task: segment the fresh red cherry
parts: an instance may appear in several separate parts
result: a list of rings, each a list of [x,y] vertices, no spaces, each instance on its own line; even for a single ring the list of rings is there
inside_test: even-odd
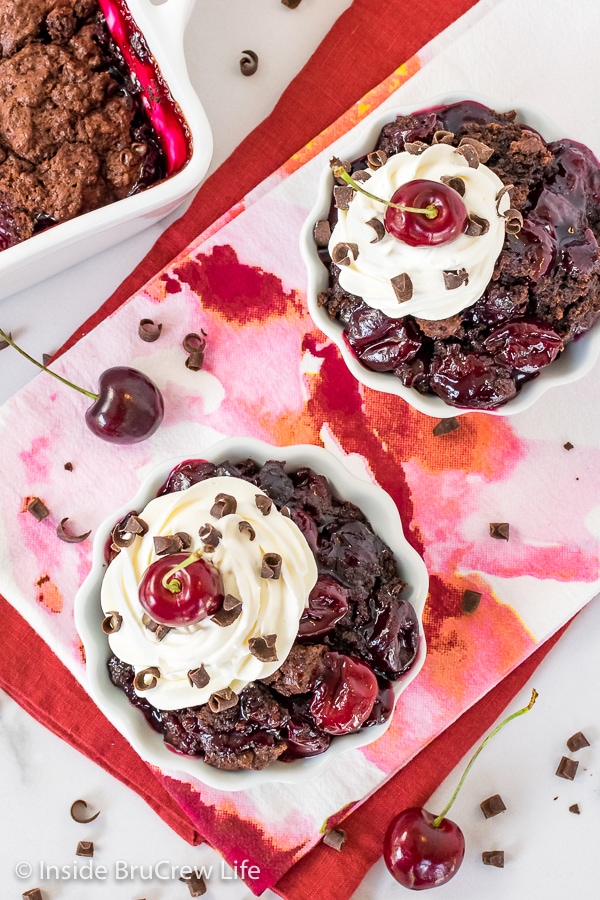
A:
[[[337,580],[330,576],[324,574],[317,581],[308,598],[308,604],[303,613],[300,620],[298,634],[300,640],[323,635],[330,631],[345,615],[348,610],[348,591]]]
[[[224,599],[223,584],[220,574],[213,564],[196,554],[178,553],[161,557],[148,567],[142,577],[138,590],[140,603],[145,612],[157,623],[168,626],[178,626],[194,624],[216,613],[221,607]]]
[[[359,659],[335,652],[326,652],[323,658],[323,667],[316,680],[313,696],[310,705],[310,712],[318,726],[325,732],[335,735],[341,735],[357,731],[370,715],[378,694],[378,685],[376,675],[370,667]]]
[[[463,860],[465,851],[465,840],[461,829],[451,820],[444,818],[437,828],[432,825],[436,817],[425,809],[414,807],[405,810],[395,817],[388,828],[384,840],[384,860],[389,871],[400,884],[413,890],[423,890],[444,884],[455,875]]]
[[[143,441],[152,435],[160,425],[164,414],[164,405],[162,396],[156,385],[143,373],[135,369],[127,367],[114,367],[106,370],[100,375],[98,397],[85,413],[86,424],[93,433],[104,440],[115,443],[133,443]]]
[[[432,246],[447,243],[457,238],[465,230],[468,214],[464,203],[457,191],[445,184],[418,178],[403,185],[392,195],[391,202],[411,209],[399,209],[393,206],[388,206],[385,213],[384,222],[387,231],[398,239],[411,246]],[[435,208],[437,214],[433,216],[424,211],[431,207]]]

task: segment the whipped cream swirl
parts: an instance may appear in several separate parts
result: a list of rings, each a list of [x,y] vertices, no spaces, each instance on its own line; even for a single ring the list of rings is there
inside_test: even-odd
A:
[[[463,201],[469,214],[474,214],[489,221],[489,231],[478,236],[459,235],[455,240],[433,246],[410,246],[386,232],[382,239],[374,243],[375,231],[368,221],[376,216],[382,223],[387,206],[356,191],[348,210],[338,210],[338,219],[329,243],[329,253],[339,243],[355,243],[358,248],[358,256],[347,266],[340,266],[339,283],[345,291],[361,297],[370,306],[395,319],[409,315],[428,320],[439,320],[455,315],[479,300],[490,280],[505,239],[505,221],[502,215],[511,205],[508,193],[502,195],[497,210],[496,197],[503,186],[501,179],[486,166],[470,167],[465,157],[449,144],[434,144],[418,155],[402,152],[391,156],[382,167],[371,172],[371,178],[363,185],[371,194],[388,199],[405,183],[418,179],[440,182],[443,176],[462,178],[465,186]],[[413,291],[410,300],[399,302],[391,280],[404,273],[410,277]],[[451,289],[446,289],[443,272],[455,272],[466,269],[469,281]]]
[[[263,491],[244,480],[231,477],[215,477],[201,482],[184,491],[167,494],[152,500],[139,515],[149,526],[148,532],[120,551],[108,567],[101,590],[101,605],[105,613],[116,611],[122,618],[120,629],[109,636],[111,651],[138,671],[155,666],[161,671],[156,686],[142,695],[156,708],[170,710],[205,704],[213,692],[229,687],[237,693],[249,683],[272,674],[286,658],[296,637],[300,619],[317,576],[316,562],[304,536],[290,518],[283,516],[274,505],[266,516],[257,508],[255,498]],[[206,523],[213,525],[223,535],[214,551],[204,554],[221,572],[225,594],[229,593],[242,601],[241,615],[230,625],[220,626],[207,618],[193,625],[173,627],[161,641],[142,623],[144,612],[138,598],[138,586],[145,569],[157,559],[153,541],[154,536],[186,532],[192,537],[191,551],[204,547],[197,532]],[[277,661],[263,662],[249,652],[249,639],[276,633]],[[210,511],[218,493],[233,495],[237,502],[237,512],[218,518],[211,516]],[[283,558],[279,579],[261,578],[263,554],[275,552]],[[189,685],[188,672],[202,665],[211,678],[204,689]],[[240,532],[239,523],[246,520],[256,532],[253,541],[246,532]]]

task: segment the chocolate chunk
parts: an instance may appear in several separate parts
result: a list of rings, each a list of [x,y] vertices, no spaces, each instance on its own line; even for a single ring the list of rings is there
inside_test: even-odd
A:
[[[278,580],[281,574],[282,558],[278,553],[272,552],[268,552],[263,555],[260,577],[267,579]]]
[[[219,519],[225,516],[236,513],[237,507],[237,502],[234,496],[224,493],[220,493],[216,495],[214,504],[211,508],[210,513],[213,517]]]
[[[296,9],[300,4],[302,0],[281,0],[282,4],[288,8],[292,9]]]
[[[52,360],[54,354],[44,353],[42,355],[42,364],[47,367]]]
[[[404,149],[410,154],[414,155],[418,155],[422,153],[429,145],[422,141],[405,142]]]
[[[448,290],[453,290],[458,288],[463,285],[467,285],[469,281],[468,272],[463,268],[455,271],[444,271],[443,274],[445,288]]]
[[[463,156],[471,168],[477,168],[479,165],[479,159],[478,154],[475,148],[468,144],[461,144],[455,151]]]
[[[381,150],[376,150],[368,153],[366,158],[369,168],[373,169],[377,169],[383,166],[387,161],[387,155],[385,151]]]
[[[185,361],[185,366],[192,371],[199,371],[203,369],[204,363],[204,350],[200,351],[195,351],[189,354],[189,355]]]
[[[386,231],[385,227],[382,221],[376,217],[373,217],[365,223],[370,226],[374,229],[376,235],[374,239],[372,239],[370,243],[376,243],[380,241],[385,235]]]
[[[340,852],[344,847],[347,839],[347,833],[342,829],[332,829],[324,833],[323,840],[323,844],[330,847]]]
[[[154,549],[157,555],[162,556],[178,553],[182,550],[183,546],[181,539],[176,533],[172,535],[158,535],[153,538]]]
[[[459,176],[441,176],[440,181],[450,187],[454,190],[462,197],[464,196],[466,188],[465,184],[464,179]]]
[[[348,210],[350,203],[354,197],[355,191],[350,185],[346,184],[342,185],[335,185],[333,189],[334,205],[341,210]]]
[[[491,851],[482,851],[482,860],[483,864],[500,868],[504,868],[504,851],[500,850],[495,850]]]
[[[174,536],[178,538],[181,543],[181,549],[184,550],[190,549],[192,542],[191,536],[187,532],[177,531]]]
[[[410,277],[407,273],[402,273],[390,279],[394,292],[399,303],[405,302],[411,299],[413,292],[413,286]]]
[[[465,233],[469,236],[480,236],[486,234],[489,230],[489,221],[473,213],[471,213],[468,217]]]
[[[580,809],[579,805],[576,803],[569,807],[569,811],[572,813],[579,815],[580,813]]]
[[[89,841],[78,841],[77,847],[75,855],[81,857],[92,858],[94,855],[94,846],[93,842]]]
[[[352,168],[351,163],[344,159],[340,159],[336,156],[332,156],[328,163],[333,172],[333,176],[338,184],[348,184],[348,182],[339,175],[335,175],[335,169],[343,169],[348,174]]]
[[[195,669],[188,671],[187,675],[190,685],[200,689],[206,687],[210,681],[210,677],[207,672],[203,664]]]
[[[38,521],[41,521],[49,515],[49,510],[41,499],[37,497],[33,497],[27,505],[27,511],[33,515]]]
[[[70,810],[71,819],[80,824],[86,824],[92,822],[100,815],[100,810],[91,816],[87,816],[85,811],[88,809],[88,805],[86,801],[82,799],[78,799],[72,803]]]
[[[489,532],[491,537],[496,539],[500,539],[508,541],[509,539],[510,526],[509,523],[503,522],[501,523],[495,522],[489,524]]]
[[[467,137],[463,137],[459,144],[459,150],[466,146],[472,147],[475,151],[479,162],[485,164],[490,158],[494,152],[493,148],[473,138]]]
[[[499,213],[499,205],[502,198],[506,193],[511,193],[514,189],[514,185],[510,184],[508,185],[504,185],[498,192],[495,199],[497,212]]]
[[[341,265],[348,266],[359,256],[358,246],[356,243],[340,242],[334,246],[331,254],[332,260],[336,265],[341,266]]]
[[[253,50],[243,50],[239,63],[241,73],[245,76],[250,76],[255,74],[258,68],[258,55]]]
[[[119,631],[123,620],[121,615],[117,611],[112,611],[105,614],[101,627],[102,630],[105,635],[110,635]]]
[[[154,634],[158,642],[162,641],[172,629],[168,626],[160,624],[154,621],[148,614],[144,613],[142,617],[142,623],[147,630]]]
[[[57,537],[61,540],[68,543],[78,543],[83,541],[88,538],[91,533],[91,529],[84,533],[77,535],[68,532],[65,528],[65,523],[68,522],[68,517],[64,517],[60,522],[56,529]]]
[[[590,746],[590,743],[581,731],[576,733],[569,738],[566,743],[568,748],[571,752],[575,752],[585,747]]]
[[[0,350],[6,349],[6,348],[10,346],[9,341],[5,340],[7,339],[3,339],[1,340],[0,341]],[[12,332],[8,332],[8,336],[12,341]]]
[[[569,441],[568,441],[562,446],[568,451],[569,451],[574,448],[574,445]]]
[[[248,646],[251,654],[262,662],[272,662],[278,660],[276,649],[277,634],[270,634],[269,635],[253,637],[249,639]]]
[[[464,614],[472,614],[477,610],[482,596],[481,592],[470,590],[465,590],[463,594],[461,607]]]
[[[118,522],[114,527],[111,533],[112,546],[118,550],[129,547],[134,541],[136,536],[134,533],[130,533],[125,530],[125,526]]]
[[[317,247],[327,247],[331,236],[331,228],[330,223],[326,220],[319,220],[315,225],[313,231],[313,237]]]
[[[218,713],[233,707],[238,704],[238,695],[228,687],[215,692],[211,695],[208,701],[209,710],[214,713]]]
[[[129,534],[140,535],[146,534],[148,530],[148,524],[138,516],[133,514],[128,517],[122,529]]]
[[[269,514],[271,510],[272,506],[272,500],[268,496],[261,494],[256,494],[255,497],[255,502],[256,506],[261,513],[265,516]]]
[[[160,676],[160,671],[158,667],[148,667],[148,668],[141,670],[135,674],[133,682],[134,688],[139,692],[153,689],[156,685]]]
[[[454,133],[446,130],[438,129],[434,134],[432,140],[432,144],[436,144],[440,143],[447,144],[452,144],[454,137]]]
[[[67,471],[72,472],[73,470],[73,464],[70,462],[66,462],[63,468]]]
[[[435,425],[432,432],[434,436],[442,436],[451,433],[460,428],[460,421],[455,417],[452,417],[443,419]]]
[[[353,173],[353,180],[359,183],[363,183],[367,181],[372,177],[369,171],[364,169],[362,170],[358,170]]]
[[[199,530],[199,536],[204,545],[206,552],[213,552],[218,545],[222,537],[222,533],[211,524],[205,523]]]
[[[241,615],[242,609],[242,605],[241,600],[228,593],[225,597],[221,608],[211,617],[211,621],[221,627],[225,627],[231,624]]]
[[[504,213],[506,233],[514,235],[519,233],[523,225],[523,215],[517,210],[511,208]]]
[[[480,807],[486,819],[496,816],[506,810],[506,807],[500,795],[496,794],[488,798],[480,803]]]
[[[256,536],[255,531],[253,527],[250,522],[244,520],[239,523],[238,527],[241,534],[247,534],[250,541],[254,541]]]
[[[555,774],[558,776],[567,780],[574,780],[579,764],[578,760],[573,760],[564,756],[561,759]]]
[[[138,330],[138,334],[141,340],[145,342],[155,342],[160,337],[162,330],[162,323],[157,324],[151,319],[145,318],[140,320]]]
[[[22,900],[43,900],[42,892],[40,888],[33,888],[28,890],[22,894]]]
[[[207,889],[204,878],[203,876],[197,873],[192,873],[192,874],[180,877],[179,880],[187,884],[191,898],[196,898],[204,895]],[[286,5],[291,4],[294,0],[282,0]],[[301,1],[297,0],[296,6]],[[290,8],[294,8],[292,5]]]

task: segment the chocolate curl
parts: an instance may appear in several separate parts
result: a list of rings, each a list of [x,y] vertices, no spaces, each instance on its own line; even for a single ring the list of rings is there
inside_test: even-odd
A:
[[[146,318],[140,320],[138,330],[138,334],[141,340],[145,342],[155,342],[160,337],[162,330],[162,323],[156,324],[153,320]]]
[[[291,9],[296,9],[300,4],[301,0],[281,0],[282,4],[288,8]]]
[[[278,660],[276,649],[277,634],[270,634],[269,635],[253,637],[249,639],[248,645],[250,653],[262,662],[272,662]]]
[[[411,142],[405,142],[404,149],[410,154],[415,155],[419,155],[427,149],[429,145],[424,142],[420,141],[415,141]]]
[[[350,185],[345,184],[343,185],[335,185],[333,190],[334,204],[338,210],[348,210],[350,203],[354,197],[355,191]]]
[[[70,810],[71,819],[80,824],[86,824],[92,822],[100,815],[100,810],[91,816],[87,816],[85,811],[88,809],[88,805],[86,801],[82,799],[78,799],[72,803]]]
[[[237,508],[237,502],[234,496],[224,493],[220,493],[216,495],[214,504],[211,508],[210,513],[213,517],[219,519],[225,516],[235,513]]]
[[[158,667],[148,667],[148,668],[141,670],[135,674],[133,682],[134,688],[139,692],[143,692],[155,688],[157,684],[161,674]]]
[[[79,841],[77,847],[75,854],[77,856],[91,858],[94,856],[94,846],[93,842],[89,841]]]
[[[478,154],[475,148],[469,144],[462,144],[457,148],[456,152],[462,155],[467,162],[469,167],[476,168],[479,166],[479,159]]]
[[[465,192],[465,184],[464,179],[459,176],[441,176],[440,181],[453,189],[462,197],[464,196]]]
[[[332,169],[340,167],[343,168],[346,173],[350,173],[351,169],[351,164],[347,161],[343,161],[336,157],[332,157],[329,162],[329,164]],[[340,177],[334,174],[334,177],[337,183],[341,185],[347,185],[346,181]]]
[[[323,248],[328,246],[329,240],[331,236],[331,228],[330,223],[326,220],[320,220],[316,222],[313,231],[313,238],[317,247]]]
[[[229,688],[225,688],[212,694],[209,699],[208,702],[209,709],[214,713],[218,713],[233,707],[237,705],[238,701],[238,695]]]
[[[509,523],[499,523],[495,522],[489,524],[489,532],[491,537],[496,539],[509,540],[509,535],[510,527]]]
[[[482,851],[482,860],[483,864],[500,868],[504,868],[504,850],[494,850],[492,851]]]
[[[221,627],[226,627],[233,623],[241,614],[242,610],[242,601],[230,594],[226,594],[221,609],[211,617],[211,621]]]
[[[255,502],[256,506],[262,515],[266,516],[271,512],[272,504],[272,500],[267,496],[263,494],[256,494],[255,497]]]
[[[506,193],[511,193],[514,189],[514,185],[510,184],[509,185],[505,185],[501,188],[497,194],[495,199],[496,203],[496,208],[499,215],[500,215],[499,209],[499,205],[502,198]]]
[[[457,271],[444,271],[443,274],[445,288],[448,290],[456,289],[464,284],[464,285],[468,285],[468,274],[466,269],[462,268]]]
[[[467,226],[464,232],[469,236],[480,236],[486,234],[489,230],[489,222],[486,218],[481,217],[474,213],[471,213],[468,217]]]
[[[206,522],[199,530],[199,536],[204,545],[206,552],[213,552],[218,545],[223,535],[212,525]]]
[[[461,148],[468,146],[473,148],[477,156],[479,163],[485,164],[494,153],[494,149],[483,143],[473,138],[467,137],[463,137],[460,142],[458,149],[462,152]]]
[[[154,634],[158,642],[162,641],[172,629],[168,626],[160,624],[154,621],[148,614],[144,613],[142,617],[142,623],[147,630]]]
[[[358,170],[353,173],[353,180],[359,183],[363,183],[367,181],[371,178],[371,174],[368,170],[362,169],[363,170]]]
[[[437,144],[441,143],[446,144],[452,144],[454,137],[454,133],[450,131],[440,129],[435,132],[432,140],[432,144]]]
[[[357,243],[352,243],[342,242],[335,245],[332,251],[332,260],[336,265],[341,266],[341,265],[348,266],[358,257],[359,253]]]
[[[210,677],[207,672],[203,664],[201,666],[193,670],[189,670],[187,674],[188,680],[191,686],[201,689],[207,686],[210,681]]]
[[[323,844],[339,852],[343,850],[347,839],[347,833],[342,829],[332,829],[325,833],[322,840]]]
[[[560,777],[568,780],[573,781],[577,772],[579,762],[564,756],[561,759],[555,774]]]
[[[258,56],[253,50],[243,50],[239,63],[241,73],[245,76],[251,76],[255,74],[258,68]]]
[[[68,522],[68,517],[64,517],[60,522],[56,529],[57,537],[61,540],[68,543],[78,543],[83,541],[88,538],[91,533],[91,529],[84,533],[77,535],[73,535],[65,530],[65,523]]]
[[[519,210],[511,208],[504,213],[506,234],[515,235],[519,233],[523,225],[523,217]]]
[[[270,552],[263,555],[260,577],[267,579],[278,580],[281,574],[282,560],[281,556],[278,553]]]
[[[114,634],[120,630],[123,620],[121,615],[115,611],[106,613],[101,626],[102,632],[106,635]]]
[[[413,286],[410,277],[407,273],[401,273],[401,274],[391,279],[391,282],[394,292],[399,303],[407,302],[413,296]]]
[[[387,161],[387,155],[385,151],[381,150],[377,150],[367,154],[367,163],[370,169],[377,169],[383,166]]]
[[[383,223],[377,217],[373,217],[365,223],[374,229],[376,235],[374,239],[372,239],[370,243],[376,243],[383,239],[385,235],[385,227]]]
[[[41,521],[45,518],[50,515],[49,509],[40,498],[34,496],[27,505],[27,511],[35,517],[37,521]]]
[[[187,334],[182,343],[183,348],[189,355],[185,362],[186,367],[193,371],[198,371],[203,368],[206,343],[206,335],[203,330],[201,336],[196,333],[191,333]]]
[[[255,531],[253,527],[250,522],[244,520],[240,521],[238,527],[241,534],[247,534],[250,541],[254,541],[256,536]]]

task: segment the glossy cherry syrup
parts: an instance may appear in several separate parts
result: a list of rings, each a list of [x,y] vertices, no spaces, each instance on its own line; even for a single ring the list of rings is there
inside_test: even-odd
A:
[[[194,624],[216,613],[221,607],[224,599],[222,579],[216,567],[205,558],[198,558],[185,567],[181,565],[191,557],[189,553],[177,553],[161,557],[150,565],[143,575],[139,585],[139,598],[141,606],[154,621],[167,626],[180,626]],[[173,591],[166,585],[172,585]]]
[[[358,659],[335,652],[330,652],[324,655],[323,669],[317,679],[309,710],[320,728],[329,734],[340,735],[353,732],[359,729],[371,713],[379,691],[376,675],[367,664]]]
[[[456,874],[463,860],[465,851],[465,841],[463,833],[457,824],[445,817],[436,828],[432,824],[436,817],[423,808],[412,807],[405,810],[395,817],[387,830],[384,840],[383,854],[386,865],[393,877],[403,886],[413,890],[424,890],[445,884]]]
[[[430,208],[436,212],[434,216],[388,206],[385,213],[384,222],[387,231],[398,239],[411,246],[434,246],[450,242],[458,237],[466,227],[468,215],[465,205],[457,191],[445,184],[422,179],[418,179],[405,183],[393,194],[391,201],[395,204],[423,210]]]
[[[301,617],[299,625],[298,636],[300,640],[324,635],[333,629],[336,624],[341,621],[348,611],[348,590],[332,577],[324,574],[319,579],[309,595],[308,604]]]

